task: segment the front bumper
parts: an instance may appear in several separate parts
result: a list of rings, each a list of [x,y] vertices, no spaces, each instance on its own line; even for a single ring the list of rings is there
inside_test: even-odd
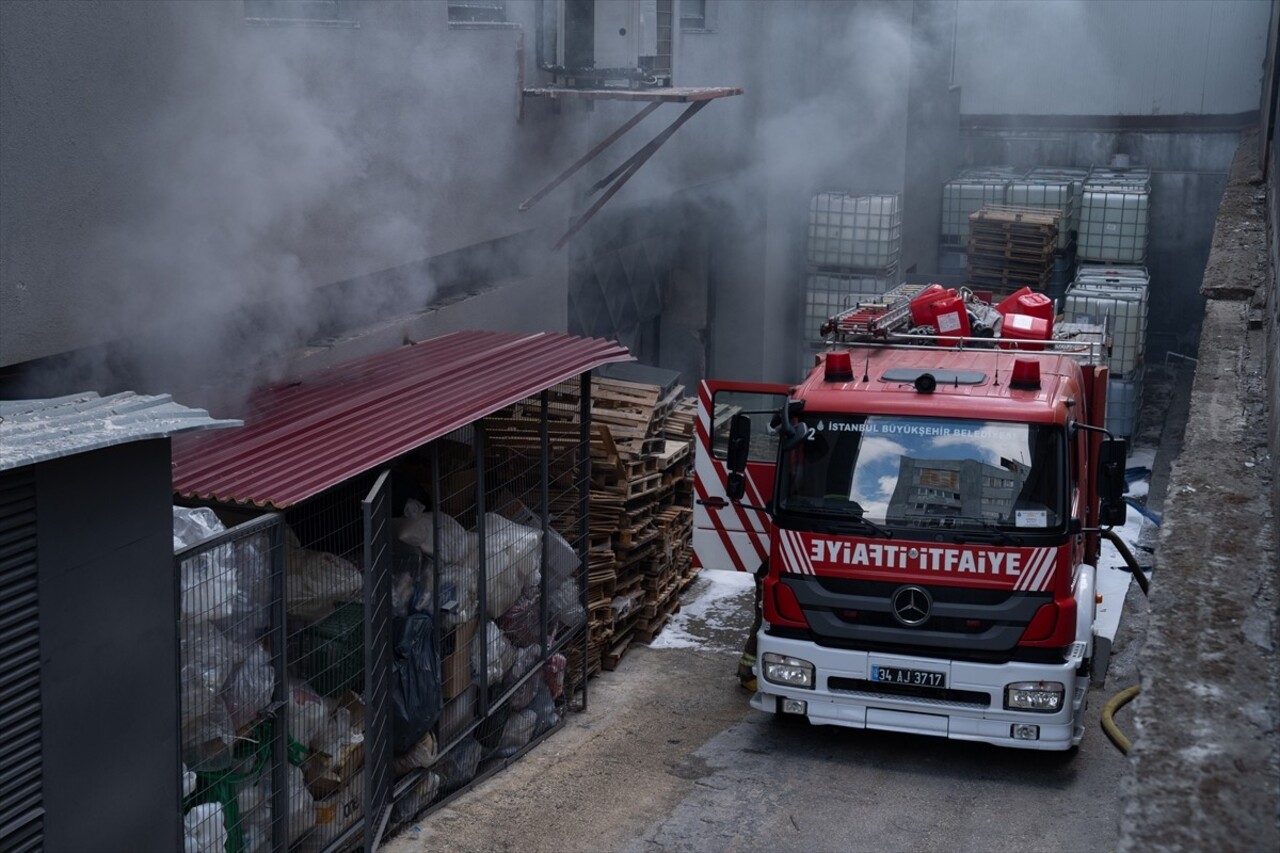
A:
[[[807,641],[769,637],[761,630],[758,639],[757,661],[769,652],[807,660],[815,666],[814,689],[801,689],[767,682],[757,663],[757,691],[751,699],[752,708],[778,714],[782,698],[807,702],[806,715],[810,723],[930,735],[1024,749],[1065,750],[1079,743],[1083,734],[1083,718],[1089,680],[1078,674],[1076,661],[1053,664],[1008,663],[997,665],[826,648]],[[945,673],[947,686],[952,691],[987,695],[988,702],[880,694],[851,688],[831,688],[831,680],[868,680],[872,664]],[[1064,707],[1053,713],[1004,710],[1005,685],[1023,681],[1057,681],[1065,685]],[[1015,723],[1039,726],[1039,738],[1034,740],[1015,739],[1012,733]],[[979,700],[975,694],[965,698]]]

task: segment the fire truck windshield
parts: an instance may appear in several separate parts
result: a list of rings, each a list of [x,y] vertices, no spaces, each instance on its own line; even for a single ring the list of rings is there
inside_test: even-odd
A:
[[[780,470],[779,509],[781,513],[851,517],[891,526],[980,527],[1027,531],[1057,527],[1066,519],[1065,449],[1060,426],[959,419],[861,415],[827,415],[805,412],[803,419],[813,432],[801,447],[783,454]]]

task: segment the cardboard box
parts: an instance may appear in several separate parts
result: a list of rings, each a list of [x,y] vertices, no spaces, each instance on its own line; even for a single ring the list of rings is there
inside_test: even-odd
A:
[[[447,701],[457,696],[472,683],[471,668],[472,641],[477,629],[478,621],[473,619],[456,627],[451,635],[447,633],[442,641],[446,652],[442,653],[441,670],[441,687],[443,698]]]

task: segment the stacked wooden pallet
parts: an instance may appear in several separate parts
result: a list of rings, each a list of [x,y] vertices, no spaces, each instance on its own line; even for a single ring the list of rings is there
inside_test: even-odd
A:
[[[1060,213],[1047,210],[998,206],[987,206],[969,216],[968,263],[968,282],[970,287],[991,291],[1004,296],[1026,285],[1041,293],[1047,289],[1053,273],[1054,255],[1057,245]]]
[[[632,642],[651,642],[679,606],[679,594],[693,578],[689,542],[692,524],[692,453],[697,401],[684,397],[681,385],[665,390],[655,385],[594,377],[591,389],[591,460],[588,586],[589,631],[588,672],[615,668]],[[580,411],[579,385],[567,382],[551,391],[552,413],[574,422]]]

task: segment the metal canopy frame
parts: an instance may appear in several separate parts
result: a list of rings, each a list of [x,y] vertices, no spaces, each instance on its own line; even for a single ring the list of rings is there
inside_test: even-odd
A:
[[[552,99],[615,100],[647,102],[645,107],[598,143],[585,154],[519,206],[521,212],[526,211],[609,147],[664,103],[684,103],[687,107],[668,126],[611,172],[588,189],[588,196],[604,189],[604,193],[583,213],[574,219],[569,228],[553,246],[553,250],[560,249],[591,220],[594,216],[679,128],[713,100],[743,94],[743,89],[734,87],[673,87],[649,89],[591,89],[545,88],[523,89],[524,97],[544,97]]]

